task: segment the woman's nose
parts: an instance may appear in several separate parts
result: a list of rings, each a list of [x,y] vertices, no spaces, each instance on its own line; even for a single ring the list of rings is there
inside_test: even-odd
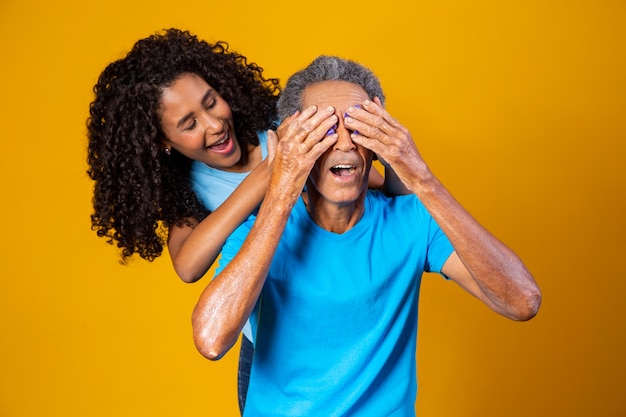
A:
[[[209,134],[221,133],[224,129],[224,124],[225,124],[223,120],[219,118],[209,114],[205,114],[202,118],[202,122],[206,133]]]

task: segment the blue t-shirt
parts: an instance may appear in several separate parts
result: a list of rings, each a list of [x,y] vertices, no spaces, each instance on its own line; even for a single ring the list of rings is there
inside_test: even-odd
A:
[[[423,271],[439,272],[453,250],[449,241],[416,196],[387,197],[380,192],[368,191],[363,216],[354,227],[342,234],[331,233],[316,225],[310,217],[301,198],[295,205],[273,259],[267,279],[256,307],[250,319],[256,332],[255,350],[244,416],[413,416],[417,388],[415,363],[419,288]],[[224,247],[217,274],[235,256],[253,223],[251,218],[233,233]]]
[[[202,204],[213,213],[232,193],[249,174],[250,172],[241,173],[225,171],[211,167],[202,162],[194,161],[191,168],[190,177],[193,190]],[[262,160],[265,160],[267,156],[267,131],[257,132],[262,154]]]

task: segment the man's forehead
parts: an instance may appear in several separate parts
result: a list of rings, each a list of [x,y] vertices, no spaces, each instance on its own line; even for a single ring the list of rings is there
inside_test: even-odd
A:
[[[353,83],[345,81],[326,81],[310,85],[304,89],[302,98],[303,108],[313,105],[322,106],[326,106],[330,105],[339,109],[361,103],[365,100],[370,98],[362,87]]]

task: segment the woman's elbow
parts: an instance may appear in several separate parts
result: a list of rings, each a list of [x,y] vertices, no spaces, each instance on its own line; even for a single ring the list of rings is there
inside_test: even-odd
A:
[[[195,274],[193,274],[182,272],[178,272],[177,270],[177,273],[179,277],[184,283],[188,283],[189,284],[197,282],[197,281],[202,277]]]
[[[198,281],[205,273],[199,273],[196,271],[189,268],[187,264],[184,264],[173,261],[173,266],[176,273],[179,277],[184,283],[194,283]]]

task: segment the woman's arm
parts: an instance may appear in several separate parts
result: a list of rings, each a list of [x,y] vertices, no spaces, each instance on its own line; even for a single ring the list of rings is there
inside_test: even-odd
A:
[[[384,164],[385,172],[385,176],[381,175],[379,171],[372,166],[370,170],[368,181],[368,189],[379,190],[389,196],[403,195],[412,194],[412,193],[402,182],[392,168]]]
[[[206,273],[218,256],[226,239],[250,214],[261,203],[269,181],[269,171],[266,161],[263,161],[251,172],[225,201],[213,212],[200,222],[195,219],[188,219],[192,226],[172,226],[169,231],[168,248],[175,271],[184,282],[191,283],[197,281]]]
[[[372,166],[369,173],[368,182],[368,188],[374,190],[381,190],[382,192],[384,185],[385,181],[385,177],[382,175]]]

